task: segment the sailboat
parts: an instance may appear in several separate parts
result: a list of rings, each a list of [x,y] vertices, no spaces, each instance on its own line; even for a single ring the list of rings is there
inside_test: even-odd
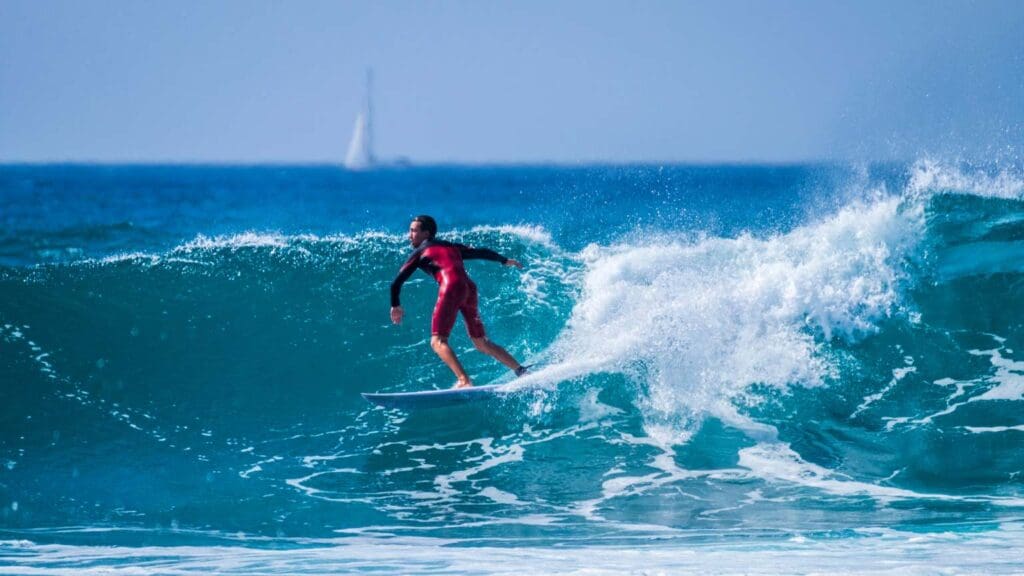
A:
[[[348,170],[364,170],[372,167],[377,163],[372,148],[372,109],[371,98],[372,70],[368,70],[366,78],[366,91],[363,109],[357,115],[345,160],[344,165]]]

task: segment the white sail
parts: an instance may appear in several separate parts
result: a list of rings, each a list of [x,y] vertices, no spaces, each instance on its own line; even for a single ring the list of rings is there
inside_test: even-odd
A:
[[[372,71],[368,70],[366,80],[366,90],[364,108],[357,116],[345,160],[345,167],[352,170],[366,169],[373,166],[375,162],[373,150],[371,86],[372,80]]]
[[[366,118],[361,112],[356,119],[344,164],[346,168],[353,170],[365,169],[372,164],[372,155],[369,148],[368,129]]]

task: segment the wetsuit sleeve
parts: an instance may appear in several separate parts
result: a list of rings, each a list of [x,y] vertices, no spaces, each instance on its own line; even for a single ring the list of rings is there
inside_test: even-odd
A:
[[[494,261],[504,264],[509,260],[505,257],[492,250],[484,248],[474,248],[459,244],[454,244],[459,250],[463,260],[472,259],[482,259]]]
[[[397,276],[392,283],[390,289],[392,307],[400,306],[400,301],[399,297],[402,285],[417,269],[420,255],[419,250],[411,256],[401,268]]]

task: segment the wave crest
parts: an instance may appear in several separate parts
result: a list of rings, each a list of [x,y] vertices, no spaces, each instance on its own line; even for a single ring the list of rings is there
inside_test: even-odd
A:
[[[921,159],[910,166],[907,192],[912,195],[945,194],[966,194],[983,197],[1010,199],[1024,199],[1024,178],[1008,169],[990,170],[979,169],[968,166],[956,166],[930,159]]]

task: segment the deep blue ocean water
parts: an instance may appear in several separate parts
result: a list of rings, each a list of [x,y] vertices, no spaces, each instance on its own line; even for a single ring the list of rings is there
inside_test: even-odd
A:
[[[330,166],[0,166],[0,573],[564,573],[1021,573],[1024,564],[1024,179],[1019,170],[920,161],[903,165],[431,167],[349,172]],[[523,272],[484,261],[469,262],[490,337],[525,362],[539,363],[519,394],[491,403],[407,414],[369,406],[358,393],[446,388],[455,380],[429,348],[429,318],[437,290],[433,280],[418,272],[402,290],[407,320],[399,327],[388,322],[388,286],[410,249],[404,233],[412,215],[435,215],[441,237],[496,250],[527,265]],[[459,320],[451,341],[477,383],[506,382],[507,370],[473,350]]]

